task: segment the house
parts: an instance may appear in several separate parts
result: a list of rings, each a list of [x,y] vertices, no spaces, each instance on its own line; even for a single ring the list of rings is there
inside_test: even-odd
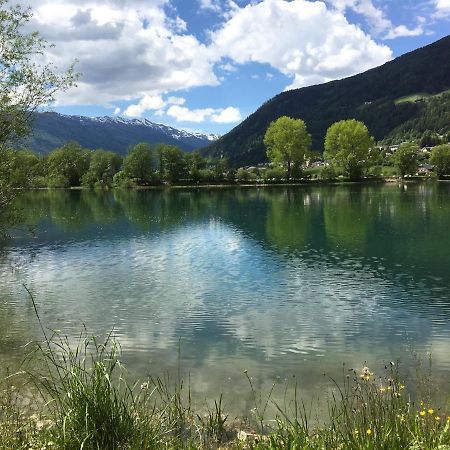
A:
[[[435,166],[430,164],[424,163],[419,164],[417,175],[423,175],[431,173]]]

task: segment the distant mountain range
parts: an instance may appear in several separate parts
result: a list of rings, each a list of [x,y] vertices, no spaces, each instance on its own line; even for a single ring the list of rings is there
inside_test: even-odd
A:
[[[188,151],[203,148],[220,136],[214,135],[209,135],[198,133],[192,133],[152,122],[146,119],[135,119],[129,120],[119,117],[103,117],[91,118],[80,116],[72,116],[51,112],[37,113],[34,118],[32,134],[23,142],[26,146],[39,153],[45,154],[64,144],[69,141],[74,140],[87,148],[94,149],[101,148],[113,151],[123,155],[127,153],[129,147],[141,142],[175,144],[183,150]]]
[[[373,136],[378,140],[386,139],[392,141],[421,136],[424,131],[429,130],[442,134],[450,131],[450,35],[432,44],[404,55],[379,67],[349,78],[281,93],[267,102],[238,126],[202,151],[205,155],[216,156],[227,156],[231,164],[235,166],[255,164],[266,160],[266,150],[263,144],[263,137],[268,126],[272,121],[283,115],[304,119],[313,139],[313,150],[321,151],[327,128],[334,122],[345,119],[354,118],[365,122]]]

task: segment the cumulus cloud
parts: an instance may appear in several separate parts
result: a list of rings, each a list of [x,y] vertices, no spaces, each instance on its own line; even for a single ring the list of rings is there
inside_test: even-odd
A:
[[[175,118],[185,117],[194,122],[209,120],[223,123],[241,115],[231,107],[220,110],[209,108],[191,110],[184,105],[185,101],[182,97],[167,97],[173,92],[202,86],[215,86],[225,79],[225,74],[236,71],[241,63],[257,62],[269,65],[293,79],[289,87],[298,87],[322,82],[355,74],[383,63],[392,58],[392,52],[387,46],[378,44],[357,26],[348,22],[344,10],[351,8],[370,19],[373,29],[391,39],[400,36],[421,34],[423,23],[411,29],[403,25],[394,27],[383,11],[374,7],[371,0],[329,0],[319,1],[297,0],[267,0],[253,1],[242,7],[232,0],[197,0],[202,8],[216,11],[222,22],[210,33],[207,44],[189,32],[186,22],[177,15],[169,0],[67,0],[57,3],[51,0],[33,0],[34,18],[29,28],[40,30],[43,36],[57,45],[46,53],[46,57],[62,68],[69,66],[75,57],[79,60],[77,68],[82,74],[78,87],[58,97],[58,104],[104,105],[113,108],[114,102],[134,102],[123,111],[127,116],[140,116],[149,110],[161,115],[170,111]],[[442,12],[447,8],[449,0],[433,0]],[[220,79],[214,69],[222,70]],[[17,0],[26,5],[30,0]]]
[[[219,83],[213,69],[216,57],[208,47],[191,34],[185,33],[186,23],[178,17],[168,17],[164,9],[167,0],[131,0],[126,2],[117,0],[67,0],[63,3],[58,3],[48,0],[34,0],[33,5],[34,17],[30,27],[40,30],[42,35],[57,45],[47,52],[48,59],[53,61],[60,67],[67,67],[76,56],[79,62],[76,69],[83,74],[77,87],[59,98],[59,104],[108,104],[113,101],[124,100],[199,86],[213,86]]]
[[[438,17],[439,16],[445,16],[450,15],[450,0],[435,0],[435,5]]]
[[[175,118],[179,122],[190,122],[199,123],[207,121],[207,120],[216,123],[232,123],[240,121],[242,117],[239,109],[232,107],[228,107],[224,109],[205,108],[201,109],[195,109],[191,110],[185,106],[173,105],[167,110],[166,114],[171,117]]]
[[[287,1],[281,0],[264,0],[256,4],[250,4],[234,12],[231,18],[218,30],[212,33],[212,40],[217,53],[227,57],[240,64],[251,62],[266,63],[293,78],[291,88],[314,84],[355,74],[381,64],[392,58],[392,51],[386,46],[378,44],[355,25],[349,23],[342,12],[328,9],[325,3],[300,0]]]
[[[160,96],[152,96],[146,95],[140,100],[138,104],[133,104],[127,107],[125,111],[124,110],[124,115],[130,117],[141,117],[146,111],[153,110],[158,110],[164,107],[166,103]]]
[[[328,2],[338,10],[344,13],[347,8],[365,17],[371,28],[372,33],[386,39],[394,39],[399,37],[416,36],[424,33],[424,27],[419,23],[415,28],[410,28],[405,25],[394,26],[391,20],[386,15],[384,10],[375,6],[372,0],[328,0]]]

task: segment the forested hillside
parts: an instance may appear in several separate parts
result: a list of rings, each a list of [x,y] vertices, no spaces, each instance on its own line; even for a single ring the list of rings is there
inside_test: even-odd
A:
[[[283,115],[304,119],[313,138],[313,150],[322,151],[324,138],[327,128],[336,121],[351,118],[364,121],[372,135],[378,140],[393,138],[400,139],[406,135],[417,135],[427,130],[443,133],[450,131],[450,94],[444,92],[450,90],[450,36],[430,45],[402,56],[379,67],[349,78],[281,93],[266,103],[233,130],[203,150],[204,154],[214,156],[228,156],[231,164],[235,166],[258,163],[266,160],[266,151],[262,140],[269,123]]]

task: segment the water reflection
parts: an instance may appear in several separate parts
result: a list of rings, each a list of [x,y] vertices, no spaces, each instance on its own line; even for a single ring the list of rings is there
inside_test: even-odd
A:
[[[194,390],[211,397],[223,390],[230,392],[237,411],[248,407],[248,387],[241,372],[246,368],[255,378],[255,384],[263,386],[296,374],[304,391],[317,392],[329,383],[322,373],[337,376],[341,364],[382,366],[384,360],[401,358],[412,371],[411,349],[423,353],[433,350],[435,370],[442,375],[449,369],[450,265],[448,231],[450,224],[450,186],[445,184],[409,185],[407,192],[395,186],[354,186],[310,188],[233,189],[98,193],[87,191],[45,191],[24,194],[18,201],[29,221],[37,229],[34,237],[20,229],[0,261],[0,327],[1,358],[18,358],[18,347],[39,335],[31,305],[21,286],[23,282],[35,292],[45,324],[75,336],[83,323],[96,334],[114,329],[121,342],[132,373],[138,376],[176,369],[180,344],[182,370],[190,372]]]

